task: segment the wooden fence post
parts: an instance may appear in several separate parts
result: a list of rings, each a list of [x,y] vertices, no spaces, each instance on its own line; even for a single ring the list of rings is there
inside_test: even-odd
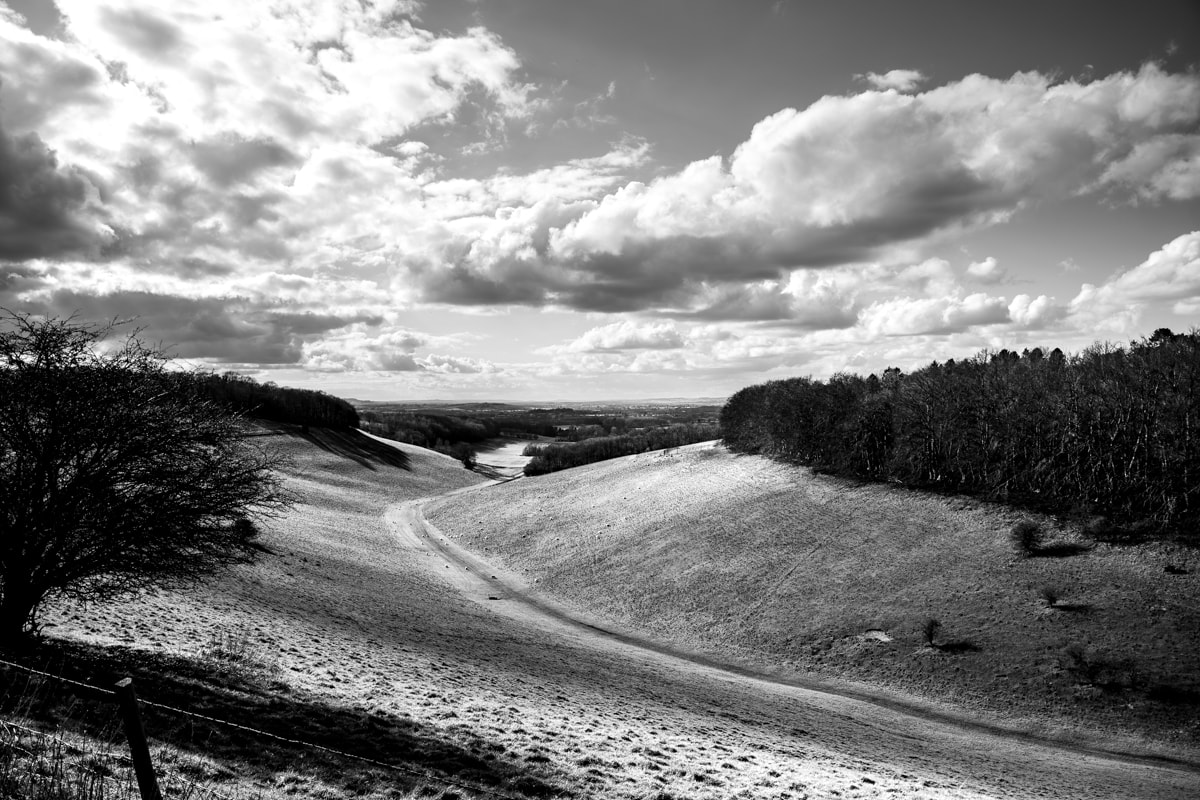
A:
[[[163,800],[153,768],[148,747],[140,717],[137,699],[134,691],[132,678],[126,677],[117,683],[114,688],[119,702],[125,731],[129,743],[136,776],[142,800]]]

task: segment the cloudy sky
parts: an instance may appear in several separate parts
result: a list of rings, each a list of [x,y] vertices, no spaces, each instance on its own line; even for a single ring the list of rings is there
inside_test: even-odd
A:
[[[1200,325],[1200,5],[1190,0],[1117,3],[686,0],[0,0],[0,308],[101,321],[131,318],[186,364],[364,399],[552,400],[724,396],[744,385],[782,377],[911,368],[988,348],[1061,347],[1066,350]]]

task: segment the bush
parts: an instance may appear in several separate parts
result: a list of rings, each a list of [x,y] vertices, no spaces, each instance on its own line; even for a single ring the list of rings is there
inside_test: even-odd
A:
[[[936,646],[935,641],[941,626],[940,621],[935,618],[930,617],[923,622],[921,630],[924,638],[928,646],[932,648]]]
[[[273,655],[268,654],[252,641],[251,632],[246,628],[221,629],[214,633],[201,650],[201,661],[216,672],[226,676],[234,676],[246,679],[262,676],[273,676],[279,672],[279,666]]]
[[[1047,607],[1052,608],[1056,606],[1060,598],[1060,594],[1056,588],[1051,586],[1045,586],[1040,589],[1040,594]]]
[[[1021,557],[1033,557],[1040,551],[1043,533],[1040,524],[1030,519],[1024,519],[1013,525],[1009,535],[1011,542]]]

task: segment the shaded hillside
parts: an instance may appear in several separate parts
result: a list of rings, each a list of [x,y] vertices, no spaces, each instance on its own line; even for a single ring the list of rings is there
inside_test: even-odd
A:
[[[1118,548],[1100,544],[1086,550],[1072,531],[1052,528],[1049,538],[1060,557],[1019,558],[1008,539],[1015,516],[973,500],[925,494],[876,484],[858,485],[709,444],[600,463],[436,501],[426,511],[431,522],[472,550],[517,572],[538,592],[600,619],[680,647],[786,674],[806,672],[875,684],[1019,721],[1025,726],[1127,730],[1162,740],[1200,743],[1200,670],[1193,656],[1200,641],[1200,553],[1161,544]],[[929,648],[923,627],[930,618],[941,623]],[[1044,587],[1058,593],[1052,605],[1042,594]]]
[[[298,425],[334,428],[356,428],[359,424],[359,416],[353,405],[347,401],[320,391],[279,386],[272,382],[260,383],[247,376],[236,373],[175,372],[167,374],[178,390],[193,393],[250,418]]]

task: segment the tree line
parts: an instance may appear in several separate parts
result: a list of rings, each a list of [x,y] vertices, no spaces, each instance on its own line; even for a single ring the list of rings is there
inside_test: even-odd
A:
[[[354,406],[347,401],[320,391],[277,386],[274,382],[259,383],[251,378],[234,372],[226,372],[222,374],[199,372],[168,372],[169,379],[175,382],[177,390],[190,392],[213,402],[224,408],[255,418],[300,425],[333,428],[355,428],[359,426],[359,416]]]
[[[843,476],[974,495],[1060,514],[1090,515],[1131,533],[1182,530],[1198,522],[1200,507],[1200,333],[1176,334],[1165,328],[1126,347],[1098,343],[1072,356],[1056,350],[983,351],[965,360],[931,364],[907,375],[891,367],[880,376],[840,373],[825,381],[800,378],[774,381],[741,389],[728,400],[720,415],[721,436],[733,452],[760,454]]]
[[[543,419],[508,416],[502,417],[442,415],[425,413],[363,409],[360,414],[362,429],[379,436],[414,445],[457,455],[462,449],[454,446],[461,444],[472,445],[496,438],[515,434],[553,436],[557,432],[554,424]]]
[[[719,438],[720,432],[718,425],[710,423],[687,423],[647,429],[611,436],[599,436],[571,443],[531,444],[524,449],[523,454],[533,458],[524,468],[525,475],[533,476],[614,458],[689,444]]]

